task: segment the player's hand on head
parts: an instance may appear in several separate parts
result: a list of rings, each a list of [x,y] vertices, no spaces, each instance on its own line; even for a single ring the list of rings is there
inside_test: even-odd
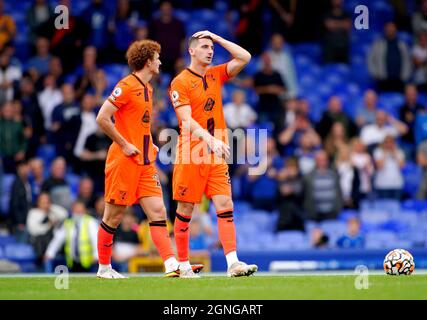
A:
[[[204,31],[199,31],[195,33],[194,33],[192,37],[198,38],[207,37],[211,37],[213,41],[216,41],[219,37],[219,36],[207,30],[202,30]]]
[[[135,156],[141,153],[133,144],[129,143],[127,143],[122,149],[123,153],[128,157]]]

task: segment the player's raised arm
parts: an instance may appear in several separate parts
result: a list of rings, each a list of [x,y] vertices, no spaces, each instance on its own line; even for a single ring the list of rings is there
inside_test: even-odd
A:
[[[186,130],[190,132],[195,136],[200,138],[205,141],[214,153],[221,158],[223,154],[227,159],[230,155],[230,147],[222,141],[214,137],[206,130],[195,120],[192,118],[192,114],[190,105],[183,105],[176,109],[177,115],[181,119],[182,125],[183,130]]]
[[[105,134],[108,136],[122,148],[123,153],[127,156],[134,156],[141,153],[135,146],[127,141],[118,131],[115,127],[112,118],[113,114],[118,110],[109,100],[105,100],[97,116],[96,121]]]
[[[227,74],[232,77],[238,74],[249,62],[251,58],[251,54],[246,50],[240,46],[217,35],[209,31],[205,30],[206,31],[200,31],[195,33],[192,37],[199,38],[208,37],[212,38],[213,42],[217,43],[227,50],[234,58],[227,63]]]

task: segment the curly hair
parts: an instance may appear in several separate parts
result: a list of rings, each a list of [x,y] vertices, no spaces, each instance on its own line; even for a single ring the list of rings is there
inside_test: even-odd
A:
[[[147,61],[148,60],[152,60],[156,51],[159,55],[162,48],[158,42],[151,40],[139,40],[141,41],[136,41],[131,44],[128,49],[126,53],[126,57],[129,66],[132,71],[137,71],[143,69]]]

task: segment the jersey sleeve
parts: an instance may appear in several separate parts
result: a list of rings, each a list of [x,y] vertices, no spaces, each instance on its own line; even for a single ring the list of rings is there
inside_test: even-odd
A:
[[[221,84],[222,84],[228,80],[230,79],[230,77],[227,72],[227,63],[223,63],[225,64],[216,65],[218,66],[213,67],[218,74],[219,78],[220,78]]]
[[[186,86],[186,82],[182,79],[174,79],[171,84],[170,91],[169,95],[170,95],[171,102],[173,106],[175,109],[180,107],[181,106],[186,105],[190,105],[190,97],[188,91],[188,86]]]
[[[108,99],[113,105],[119,109],[123,107],[123,106],[127,104],[130,98],[130,86],[126,82],[120,81],[114,88]]]

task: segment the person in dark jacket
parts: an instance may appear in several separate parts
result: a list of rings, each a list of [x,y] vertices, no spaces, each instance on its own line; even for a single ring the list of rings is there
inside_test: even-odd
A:
[[[28,164],[25,160],[17,163],[17,175],[12,185],[9,206],[10,226],[11,232],[19,242],[26,242],[28,237],[26,230],[26,223],[27,215],[32,205],[32,196],[31,187],[29,183],[29,177],[30,169]]]

